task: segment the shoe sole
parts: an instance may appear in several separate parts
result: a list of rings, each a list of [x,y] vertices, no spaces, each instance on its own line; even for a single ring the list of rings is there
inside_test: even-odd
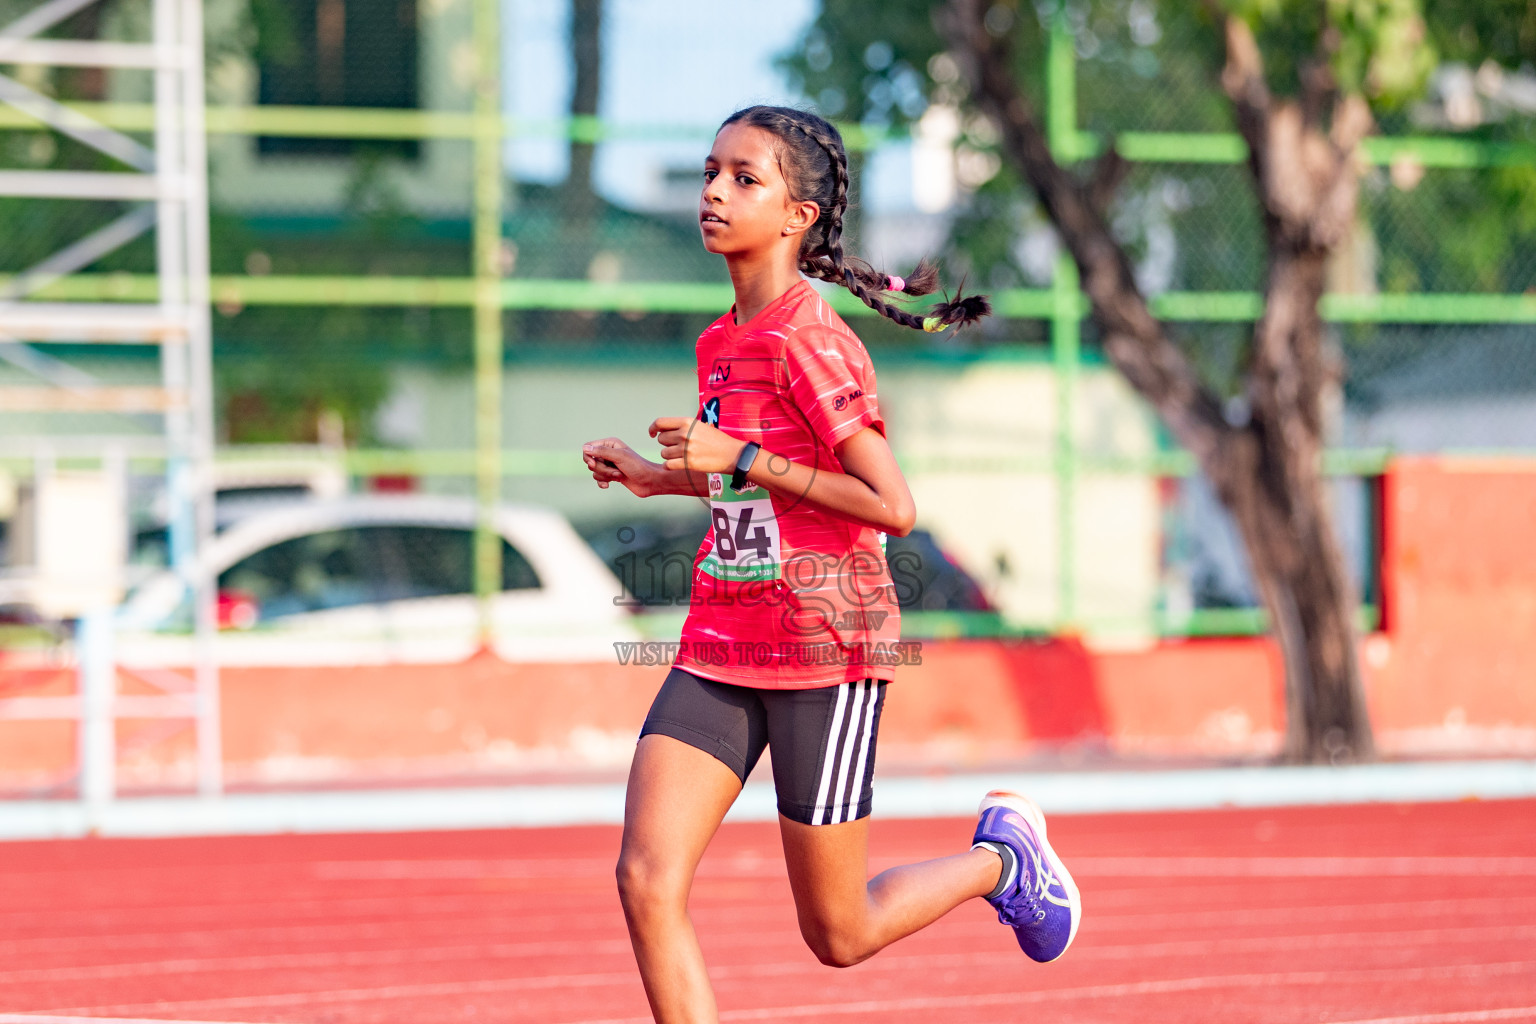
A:
[[[1059,959],[1070,947],[1077,932],[1081,916],[1081,899],[1079,890],[1067,869],[1048,842],[1045,818],[1038,806],[1028,797],[1009,791],[995,790],[989,792],[981,803],[977,813],[983,812],[994,806],[1003,806],[1016,811],[1028,820],[1037,836],[1053,873],[1068,894],[1071,904],[1071,921],[1068,942],[1054,959]]]

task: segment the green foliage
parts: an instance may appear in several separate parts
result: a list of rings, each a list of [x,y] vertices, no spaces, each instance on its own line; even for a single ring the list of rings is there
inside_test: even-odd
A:
[[[1079,123],[1085,129],[1104,132],[1128,130],[1163,131],[1228,131],[1232,129],[1229,106],[1214,83],[1221,42],[1197,4],[1157,3],[1152,0],[1097,0],[1090,4],[1071,5],[1066,13],[1076,49]],[[1032,61],[1042,61],[1042,48],[1031,51]],[[1043,97],[1026,79],[1032,96]]]
[[[1429,40],[1420,0],[1229,0],[1225,8],[1248,23],[1259,42],[1271,88],[1283,95],[1295,95],[1300,81],[1299,72],[1307,63],[1326,58],[1340,90],[1364,95],[1374,102],[1391,108],[1420,94],[1438,58]]]
[[[1476,68],[1488,59],[1512,69],[1536,56],[1536,3],[1531,0],[1227,0],[1254,27],[1271,87],[1280,96],[1296,96],[1307,64],[1326,58],[1342,88],[1363,92],[1388,132],[1421,131],[1411,114],[1438,59],[1457,60]],[[999,3],[1015,39],[1019,82],[1042,116],[1048,106],[1043,77],[1050,18],[1065,18],[1076,49],[1077,125],[1105,136],[1126,130],[1232,132],[1231,109],[1217,82],[1224,56],[1221,37],[1200,3],[1164,0],[1042,0],[1034,9]],[[1536,167],[1515,166],[1476,171],[1372,171],[1361,193],[1361,214],[1377,244],[1376,281],[1382,291],[1483,291],[1509,293],[1536,289]],[[1264,250],[1256,206],[1242,166],[1160,164],[1136,167],[1123,185],[1110,215],[1117,235],[1135,264],[1162,262],[1155,284],[1177,290],[1249,290],[1263,285]],[[785,65],[809,99],[831,87],[862,98],[872,71],[862,61],[867,48],[884,39],[909,66],[924,70],[927,101],[964,106],[964,93],[924,4],[881,5],[870,0],[825,0],[821,14]],[[1006,166],[971,191],[952,224],[945,264],[985,289],[1043,285],[1038,260],[1024,256],[1047,229],[1031,193]],[[1181,340],[1208,380],[1223,393],[1234,391],[1243,366],[1241,330],[1188,324]],[[1474,131],[1488,138],[1536,137],[1533,119],[1512,118]],[[970,117],[961,146],[986,151],[996,144]],[[867,104],[843,110],[848,119],[881,116],[878,106]]]
[[[379,362],[345,358],[346,344],[368,318],[366,311],[334,309],[313,312],[300,323],[296,317],[264,317],[268,335],[258,352],[234,350],[226,343],[221,346],[216,363],[221,432],[230,443],[301,443],[317,441],[320,418],[323,413],[340,414],[349,443],[372,441],[371,415],[388,392],[388,369]]]
[[[469,316],[462,310],[353,307],[243,307],[216,301],[214,328],[216,390],[221,434],[231,443],[299,443],[316,441],[319,416],[330,411],[341,416],[349,443],[373,443],[372,414],[388,393],[390,361],[424,358],[469,361]],[[212,260],[215,273],[462,274],[467,272],[467,237],[440,238],[405,204],[390,174],[394,161],[381,149],[365,147],[354,159],[341,215],[307,231],[302,223],[265,224],[215,209],[211,215]]]
[[[1387,292],[1438,291],[1517,293],[1536,287],[1536,167],[1509,167],[1486,170],[1441,170],[1428,173],[1412,190],[1394,186],[1385,175],[1374,175],[1361,194],[1362,211],[1375,233],[1380,253],[1379,286]]]
[[[1536,57],[1536,3],[1531,0],[1422,0],[1429,39],[1435,50],[1445,58],[1475,65],[1486,59],[1511,69],[1530,64]]]
[[[827,0],[798,43],[775,62],[793,86],[832,120],[902,128],[918,120],[931,103],[955,104],[963,97],[958,70],[948,55],[933,22],[935,5],[931,0]],[[1014,0],[997,3],[992,16],[1020,39],[1020,74],[1039,85],[1043,69],[1031,59],[1041,46],[1045,35],[1043,16]]]
[[[268,66],[287,67],[297,64],[302,55],[297,28],[294,24],[291,6],[279,0],[248,0],[249,34],[249,52],[253,58]]]
[[[927,74],[928,64],[943,48],[930,19],[931,4],[926,0],[881,0],[877,2],[826,2],[797,46],[776,61],[796,89],[813,101],[823,115],[835,120],[901,126],[921,116],[928,104],[931,81]]]
[[[1420,0],[1328,0],[1328,25],[1339,37],[1331,64],[1341,89],[1364,94],[1375,101],[1388,105],[1395,105],[1418,96],[1437,62],[1434,48],[1426,42],[1427,30],[1422,16]]]
[[[999,289],[1042,286],[1046,281],[1031,275],[1021,259],[1019,240],[1026,232],[1043,228],[1043,217],[1029,192],[1022,186],[1012,168],[1005,166],[999,173],[976,189],[953,223],[944,261],[947,268],[970,276],[976,288]]]

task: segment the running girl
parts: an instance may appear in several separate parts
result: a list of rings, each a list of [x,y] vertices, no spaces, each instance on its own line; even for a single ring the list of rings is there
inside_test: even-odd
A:
[[[899,616],[884,552],[885,534],[907,535],[914,523],[915,506],[885,437],[870,357],[860,341],[801,275],[845,286],[880,315],[928,332],[974,321],[990,311],[983,297],[957,298],[920,317],[887,304],[880,292],[931,293],[937,274],[924,264],[908,279],[889,277],[844,256],[840,239],[848,191],[847,160],[839,133],[820,117],[792,109],[758,106],[726,119],[707,158],[699,210],[704,246],[726,258],[736,303],[696,343],[700,404],[696,417],[660,416],[649,427],[664,460],[653,464],[614,437],[584,445],[584,460],[601,488],[618,481],[637,495],[694,495],[709,502],[713,526],[701,544],[680,651],[643,725],[629,779],[618,884],[636,958],[655,1019],[666,1024],[717,1020],[715,1002],[686,902],[703,851],[765,748],[771,746],[782,841],[802,935],[823,964],[852,966],[976,896],[989,900],[1030,958],[1053,961],[1072,943],[1081,913],[1077,889],[1048,844],[1041,812],[1026,798],[996,791],[985,797],[971,850],[868,877],[867,839],[879,718],[899,636]]]

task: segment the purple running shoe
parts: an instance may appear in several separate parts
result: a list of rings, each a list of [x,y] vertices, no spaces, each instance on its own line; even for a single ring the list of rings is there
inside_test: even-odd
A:
[[[1075,937],[1081,914],[1081,896],[1069,873],[1047,842],[1045,817],[1029,798],[1006,791],[991,791],[982,801],[972,849],[983,846],[1003,858],[1004,868],[998,886],[985,898],[998,912],[1000,922],[1010,925],[1022,950],[1036,962],[1051,962],[1064,954]]]

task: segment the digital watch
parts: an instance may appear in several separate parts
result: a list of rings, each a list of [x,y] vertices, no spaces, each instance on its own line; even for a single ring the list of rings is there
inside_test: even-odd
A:
[[[731,479],[730,486],[733,492],[740,494],[748,485],[747,475],[761,447],[758,442],[748,442],[742,449],[738,457]]]

